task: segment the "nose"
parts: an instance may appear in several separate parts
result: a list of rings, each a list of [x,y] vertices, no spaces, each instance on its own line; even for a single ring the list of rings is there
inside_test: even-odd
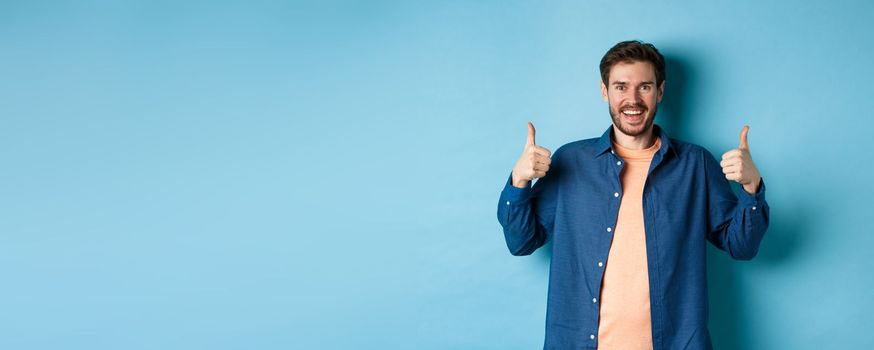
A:
[[[635,89],[632,94],[631,97],[633,102],[636,104],[642,103],[642,101],[641,94],[639,90]]]

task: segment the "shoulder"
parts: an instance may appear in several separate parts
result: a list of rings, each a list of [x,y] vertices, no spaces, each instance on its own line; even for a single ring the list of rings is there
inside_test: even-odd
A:
[[[558,148],[554,153],[554,158],[575,158],[586,157],[590,158],[597,152],[596,147],[599,138],[592,138],[588,139],[579,140],[567,143]]]

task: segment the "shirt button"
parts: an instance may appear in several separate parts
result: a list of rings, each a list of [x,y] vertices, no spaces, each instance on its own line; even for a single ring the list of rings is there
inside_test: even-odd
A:
[[[756,210],[756,206],[754,206],[753,205],[752,210]]]
[[[621,165],[621,161],[617,161],[616,165],[617,163],[617,165]]]
[[[606,232],[612,232],[612,228],[610,227],[609,226],[606,230],[608,231]]]
[[[595,339],[595,335],[590,335],[590,339],[593,340]]]
[[[597,298],[593,298],[592,301],[593,303],[597,303]]]
[[[615,154],[615,152],[612,148],[611,150],[611,154]]]
[[[598,262],[598,266],[601,267],[603,267],[603,262]]]
[[[507,200],[506,205],[510,205],[510,201],[508,201]]]
[[[619,193],[617,192],[616,192],[613,194],[615,195],[613,196],[618,198],[619,197]]]

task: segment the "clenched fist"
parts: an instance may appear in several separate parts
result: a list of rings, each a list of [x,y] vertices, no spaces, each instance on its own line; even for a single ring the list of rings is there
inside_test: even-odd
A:
[[[512,172],[512,185],[519,188],[525,188],[531,179],[544,177],[549,169],[551,152],[548,149],[535,145],[535,129],[532,123],[528,122],[528,134],[526,144],[522,154],[515,166]]]
[[[735,181],[741,184],[746,192],[754,195],[758,189],[761,179],[761,177],[751,157],[747,137],[749,130],[749,126],[744,126],[740,135],[740,144],[738,148],[725,152],[722,156],[721,166],[726,179]]]

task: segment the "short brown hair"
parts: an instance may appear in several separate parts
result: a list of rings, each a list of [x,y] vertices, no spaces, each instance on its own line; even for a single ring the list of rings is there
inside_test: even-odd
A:
[[[609,49],[600,62],[600,69],[602,82],[606,85],[610,85],[608,81],[611,68],[616,64],[624,62],[628,63],[641,61],[651,63],[655,69],[656,81],[656,86],[660,86],[665,79],[665,61],[663,56],[659,52],[654,45],[636,40],[622,41]]]

